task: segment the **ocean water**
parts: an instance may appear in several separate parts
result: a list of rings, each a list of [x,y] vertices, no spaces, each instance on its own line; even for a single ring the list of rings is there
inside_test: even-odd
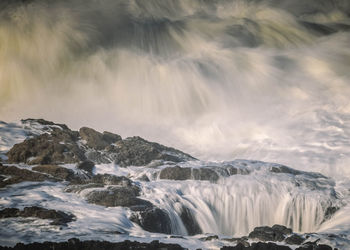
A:
[[[139,135],[147,139],[178,148],[200,159],[202,163],[191,163],[195,168],[210,164],[223,165],[236,159],[264,161],[256,166],[250,161],[246,161],[255,169],[251,175],[221,179],[219,183],[191,181],[182,183],[159,180],[142,184],[143,196],[152,202],[173,212],[174,232],[186,234],[176,212],[176,202],[185,203],[192,208],[201,227],[205,232],[226,235],[243,235],[257,225],[278,223],[290,226],[297,232],[330,232],[344,236],[340,241],[349,239],[350,220],[349,216],[350,138],[350,2],[346,0],[248,0],[215,1],[197,0],[132,0],[8,1],[0,1],[0,119],[9,123],[0,124],[0,149],[2,153],[31,134],[41,133],[39,128],[25,128],[18,120],[24,118],[43,118],[65,124],[74,129],[85,126],[117,133],[123,136]],[[315,180],[305,174],[301,183],[313,183],[317,188],[313,189],[308,186],[292,187],[290,183],[298,181],[287,175],[270,176],[264,169],[270,165],[264,162],[274,162],[304,171],[318,172],[331,179]],[[113,165],[97,166],[96,171],[127,175],[147,172],[146,169],[120,169]],[[325,221],[322,216],[327,205],[333,202],[335,192],[342,207],[330,220]],[[128,222],[124,211],[112,222],[136,234],[148,234]],[[2,193],[1,206],[15,205],[16,196]],[[48,185],[43,192],[47,195],[61,186]],[[22,202],[31,200],[24,189]],[[247,219],[231,222],[226,216]],[[63,200],[74,199],[63,193]],[[272,208],[279,210],[277,218]],[[212,200],[213,194],[221,200]]]

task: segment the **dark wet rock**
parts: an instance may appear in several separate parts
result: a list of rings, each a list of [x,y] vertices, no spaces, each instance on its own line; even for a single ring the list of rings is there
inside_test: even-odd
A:
[[[0,250],[10,249],[19,250],[45,250],[49,249],[62,250],[85,250],[89,249],[108,250],[116,250],[118,249],[133,250],[184,250],[186,249],[177,244],[162,243],[158,241],[153,241],[149,243],[132,242],[128,240],[121,242],[94,241],[81,241],[77,238],[73,238],[65,242],[53,242],[33,243],[27,244],[19,243],[12,247],[0,247]]]
[[[66,225],[66,224],[75,220],[75,216],[71,214],[63,213],[65,212],[49,209],[42,208],[40,207],[35,206],[31,207],[25,207],[22,211],[16,208],[6,208],[2,210],[0,210],[0,218],[21,217],[34,217],[42,219],[48,219],[52,220],[51,225]]]
[[[215,182],[219,179],[219,175],[212,169],[208,168],[201,168],[197,169],[193,169],[193,178],[196,180],[207,180]]]
[[[278,232],[280,232],[286,235],[290,234],[292,233],[292,229],[286,227],[286,226],[276,224],[272,226],[272,229]]]
[[[86,127],[82,127],[81,129],[80,127],[79,133],[82,139],[86,141],[86,145],[91,148],[98,150],[102,150],[106,148],[106,147],[110,145],[110,136],[107,135],[104,137],[108,139],[106,140],[104,139],[103,134],[91,128]]]
[[[253,243],[249,246],[245,246],[244,244],[240,243],[239,243],[235,246],[225,246],[220,249],[223,250],[291,250],[291,248],[287,246],[279,245],[270,242],[266,243],[262,242],[257,242],[259,243]]]
[[[275,166],[271,167],[270,172],[277,173],[285,173],[294,175],[298,175],[302,174],[302,172],[288,167],[287,166],[279,165],[280,166]]]
[[[78,169],[86,171],[88,174],[93,175],[93,170],[95,166],[94,162],[90,161],[84,161],[80,163],[77,166]]]
[[[92,183],[99,183],[107,185],[119,185],[127,187],[131,187],[133,183],[130,179],[124,176],[117,176],[109,174],[98,174],[94,176],[93,176],[91,180],[89,181]]]
[[[163,210],[155,207],[147,207],[141,211],[135,212],[130,218],[130,220],[136,223],[141,226],[144,230],[151,232],[170,234],[171,234],[171,221],[169,216],[166,211]]]
[[[209,236],[205,237],[199,239],[203,241],[207,241],[216,240],[220,238],[216,235],[210,235],[212,236]]]
[[[202,231],[193,214],[189,208],[185,207],[183,207],[181,212],[180,217],[187,231],[188,235],[194,235],[202,233]]]
[[[319,239],[313,242],[307,242],[303,244],[299,247],[294,250],[332,250],[332,247],[329,246],[324,244],[317,244],[319,240]]]
[[[184,168],[177,166],[173,166],[175,167],[167,167],[161,170],[159,177],[161,179],[180,180],[185,180],[192,179],[192,169],[190,168]]]
[[[186,180],[190,179],[199,180],[208,180],[214,182],[218,180],[219,179],[219,175],[214,169],[208,168],[194,168],[184,167],[184,168],[177,166],[173,166],[175,167],[167,167],[161,170],[159,177],[160,179],[181,180]]]
[[[64,180],[70,181],[76,179],[75,175],[73,170],[65,168],[60,166],[54,165],[40,165],[32,168],[32,170],[43,173],[48,174],[54,177],[59,179]]]
[[[292,235],[288,237],[285,239],[285,243],[291,245],[298,245],[302,244],[305,240],[304,238],[296,234],[292,234]]]
[[[83,152],[76,143],[78,136],[77,132],[66,129],[53,128],[53,131],[50,133],[46,133],[27,139],[23,142],[19,144],[14,145],[11,149],[7,154],[9,163],[21,163],[21,162],[34,165],[37,164],[51,164],[74,163],[86,160]]]
[[[0,175],[6,176],[6,178],[3,178],[0,182],[0,187],[4,187],[8,185],[14,184],[26,181],[38,182],[49,181],[57,181],[57,179],[51,177],[45,174],[35,172],[25,169],[18,168],[14,166],[0,166]]]
[[[324,221],[329,220],[339,209],[339,207],[331,206],[327,208],[325,212]]]
[[[151,203],[145,200],[136,197],[139,195],[139,190],[136,186],[126,187],[115,186],[111,186],[106,189],[100,190],[94,190],[87,194],[86,198],[89,203],[93,203],[99,205],[110,207],[121,206],[125,207],[142,206],[151,206]]]
[[[124,140],[116,142],[114,147],[110,147],[109,151],[117,153],[115,159],[114,159],[116,163],[123,167],[132,165],[135,166],[144,166],[148,164],[154,160],[162,160],[175,162],[179,162],[191,160],[195,160],[195,158],[176,149],[164,146],[157,143],[151,142],[145,140],[140,137],[134,136],[136,137],[129,137]]]
[[[102,139],[108,143],[109,144],[116,143],[118,141],[122,140],[122,137],[121,136],[110,132],[104,131],[102,135]]]
[[[292,233],[291,229],[289,229],[283,226],[279,225],[275,225],[272,227],[265,226],[261,227],[257,227],[250,233],[248,237],[251,239],[257,239],[263,241],[282,241],[285,239],[285,235],[288,234]]]
[[[173,238],[182,239],[186,239],[182,236],[178,235],[172,235],[168,238]]]

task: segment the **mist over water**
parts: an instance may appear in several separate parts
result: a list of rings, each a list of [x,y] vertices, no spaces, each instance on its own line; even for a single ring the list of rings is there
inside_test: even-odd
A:
[[[279,162],[295,168],[320,172],[333,176],[350,176],[350,81],[350,1],[319,1],[187,1],[154,0],[148,1],[100,1],[94,0],[48,1],[1,1],[0,6],[0,120],[10,121],[30,117],[38,117],[65,123],[75,129],[84,126],[116,132],[124,136],[137,135],[181,149],[203,160],[224,160],[240,158]]]

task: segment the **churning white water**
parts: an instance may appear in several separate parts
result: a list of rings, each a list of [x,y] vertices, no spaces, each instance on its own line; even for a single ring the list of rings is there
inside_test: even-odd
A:
[[[348,1],[210,1],[176,1],[170,0],[134,1],[51,1],[37,0],[24,3],[17,1],[2,1],[0,7],[0,119],[5,120],[16,120],[27,117],[42,117],[67,123],[74,128],[86,125],[127,135],[138,134],[147,138],[180,148],[202,159],[222,159],[247,158],[279,162],[301,169],[317,170],[327,174],[349,177],[350,127],[349,85],[350,41],[349,28],[350,22]]]
[[[202,160],[232,160],[236,158],[276,162],[306,171],[317,171],[334,179],[304,175],[272,174],[261,167],[251,174],[226,177],[215,183],[190,180],[181,182],[158,180],[142,184],[142,196],[171,214],[173,233],[186,235],[187,231],[180,217],[182,206],[189,208],[203,232],[227,235],[247,235],[255,226],[283,224],[298,232],[310,232],[324,230],[349,230],[350,220],[346,215],[349,208],[348,179],[350,175],[350,2],[346,0],[232,0],[216,1],[194,0],[86,0],[52,1],[47,0],[15,1],[0,1],[0,120],[10,121],[30,117],[40,117],[66,124],[75,129],[84,126],[115,132],[123,136],[136,135],[178,148]],[[91,232],[81,231],[81,235],[96,234],[108,221],[96,221],[88,212],[101,209],[77,202],[75,207],[56,202],[68,211],[85,206],[86,214],[80,216],[95,225]],[[0,151],[25,137],[20,128],[15,125],[9,130],[2,129]],[[151,179],[151,169],[116,169],[112,166],[101,166],[95,170],[116,174],[147,174]],[[124,212],[113,222],[128,230],[131,226]],[[333,206],[343,207],[332,219],[326,218],[327,209]],[[10,207],[17,198],[4,200],[2,205]],[[76,233],[82,228],[79,221],[72,224]],[[23,189],[23,196],[29,203],[34,202]],[[61,194],[63,202],[72,199],[68,194]],[[70,236],[70,232],[61,232],[60,240]],[[42,191],[49,195],[58,188]]]

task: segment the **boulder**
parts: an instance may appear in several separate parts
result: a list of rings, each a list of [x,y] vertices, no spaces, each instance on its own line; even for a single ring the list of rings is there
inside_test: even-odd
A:
[[[285,243],[291,245],[298,245],[302,244],[305,240],[304,238],[296,234],[292,234],[292,235],[288,237],[285,239]]]
[[[8,185],[14,184],[26,181],[38,182],[49,181],[57,181],[57,179],[51,177],[45,174],[34,172],[26,169],[22,169],[14,166],[0,166],[0,175],[11,176],[8,178],[3,178],[0,182],[0,187],[4,187]]]
[[[136,197],[139,195],[139,190],[136,186],[126,187],[115,186],[111,186],[106,189],[100,190],[94,190],[87,194],[86,198],[89,203],[91,203],[108,207],[113,207],[117,206],[130,207],[147,206],[151,206],[151,202],[149,202]]]
[[[140,211],[135,212],[130,218],[130,220],[136,223],[141,226],[144,230],[151,232],[170,234],[171,234],[171,221],[169,216],[166,211],[162,210],[153,206],[151,207],[146,207]]]
[[[25,163],[33,165],[38,164],[44,165],[45,164],[53,164],[74,163],[86,160],[86,158],[83,151],[79,147],[76,143],[78,136],[77,132],[72,131],[68,129],[63,130],[58,128],[53,128],[53,131],[50,133],[46,133],[27,139],[23,143],[15,144],[7,154],[9,164],[10,163]]]
[[[70,222],[75,220],[75,216],[71,214],[63,213],[65,212],[55,210],[42,208],[42,207],[33,206],[31,207],[25,207],[22,211],[16,208],[6,208],[2,210],[0,210],[0,218],[21,217],[34,217],[42,219],[47,219],[54,220],[49,224],[54,225],[65,225]]]
[[[292,231],[284,226],[279,225],[275,225],[272,227],[265,226],[261,227],[257,227],[250,233],[248,237],[251,239],[257,239],[263,241],[283,241],[285,238],[285,234],[290,234]]]
[[[79,133],[81,138],[86,141],[86,144],[87,146],[96,150],[102,150],[104,149],[111,144],[112,136],[109,134],[113,134],[112,133],[104,135],[101,133],[91,128],[86,127],[82,127],[81,129],[80,127]]]
[[[195,160],[195,158],[176,149],[164,146],[157,143],[147,141],[141,138],[142,137],[130,137],[120,141],[116,142],[114,147],[110,147],[108,151],[112,153],[115,152],[116,154],[114,159],[116,163],[123,167],[132,165],[135,166],[144,166],[150,163],[154,160],[162,160],[175,162],[179,162],[191,160]]]
[[[160,179],[181,180],[186,180],[190,179],[199,180],[210,180],[208,181],[216,182],[219,178],[219,174],[214,170],[210,168],[194,168],[184,167],[184,168],[177,166],[173,166],[175,167],[167,167],[161,170],[159,177]]]

